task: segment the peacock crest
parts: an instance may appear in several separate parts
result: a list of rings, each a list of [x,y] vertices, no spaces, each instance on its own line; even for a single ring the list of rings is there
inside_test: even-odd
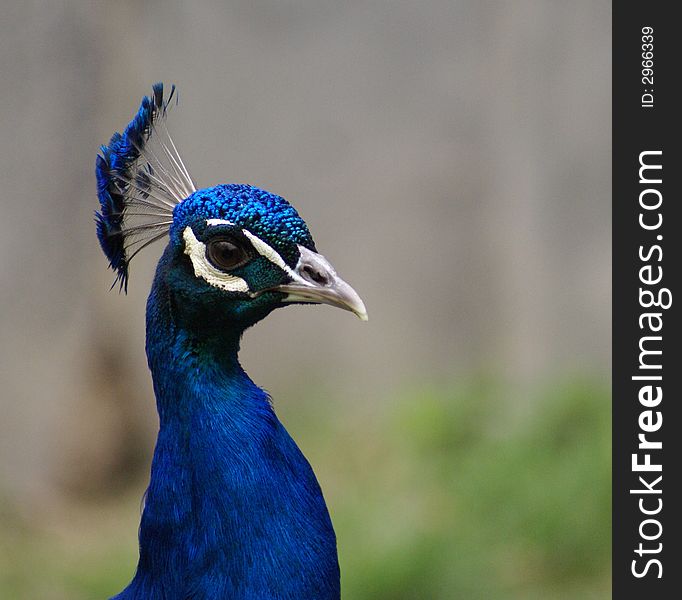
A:
[[[130,261],[144,248],[167,235],[173,218],[174,207],[196,191],[196,187],[168,131],[166,120],[170,108],[177,100],[176,87],[172,85],[169,96],[164,99],[164,85],[156,82],[151,96],[144,96],[137,114],[122,133],[115,132],[108,145],[102,146],[96,161],[97,192],[101,208],[96,214],[97,234],[102,248],[117,276],[112,287],[118,283],[121,290],[127,291]]]

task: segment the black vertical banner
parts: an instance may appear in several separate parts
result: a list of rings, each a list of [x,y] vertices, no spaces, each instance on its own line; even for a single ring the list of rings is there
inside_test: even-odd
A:
[[[681,195],[680,183],[682,167],[680,117],[682,102],[675,87],[682,79],[682,54],[678,40],[682,40],[679,21],[673,15],[675,3],[625,0],[613,3],[613,598],[682,598],[682,483],[682,364],[680,319],[682,292],[679,283],[682,272]]]

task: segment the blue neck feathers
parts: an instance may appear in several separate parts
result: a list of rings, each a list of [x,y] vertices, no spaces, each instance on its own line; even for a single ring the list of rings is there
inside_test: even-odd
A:
[[[162,258],[147,306],[147,352],[161,422],[140,529],[140,560],[134,580],[116,599],[173,600],[231,599],[236,600],[339,600],[339,576],[335,536],[319,485],[307,461],[275,415],[266,393],[252,382],[236,360],[242,331],[215,326],[213,336],[198,336],[175,315],[174,301],[164,280],[164,262]]]

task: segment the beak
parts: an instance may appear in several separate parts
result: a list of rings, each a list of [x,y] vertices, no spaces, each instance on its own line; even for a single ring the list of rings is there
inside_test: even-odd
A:
[[[281,292],[288,294],[283,302],[301,302],[327,304],[353,312],[363,321],[367,321],[368,317],[364,302],[351,286],[340,278],[332,266],[323,256],[299,245],[300,257],[294,270],[289,273],[292,278],[291,282],[270,289]]]

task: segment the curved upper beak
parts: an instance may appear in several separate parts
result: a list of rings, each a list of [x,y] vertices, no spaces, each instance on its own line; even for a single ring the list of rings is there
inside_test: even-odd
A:
[[[350,285],[340,278],[332,266],[325,257],[299,245],[300,257],[298,263],[291,273],[292,281],[270,289],[286,293],[285,302],[306,302],[326,304],[350,311],[357,315],[362,321],[368,321],[368,316],[364,303],[358,294]]]

